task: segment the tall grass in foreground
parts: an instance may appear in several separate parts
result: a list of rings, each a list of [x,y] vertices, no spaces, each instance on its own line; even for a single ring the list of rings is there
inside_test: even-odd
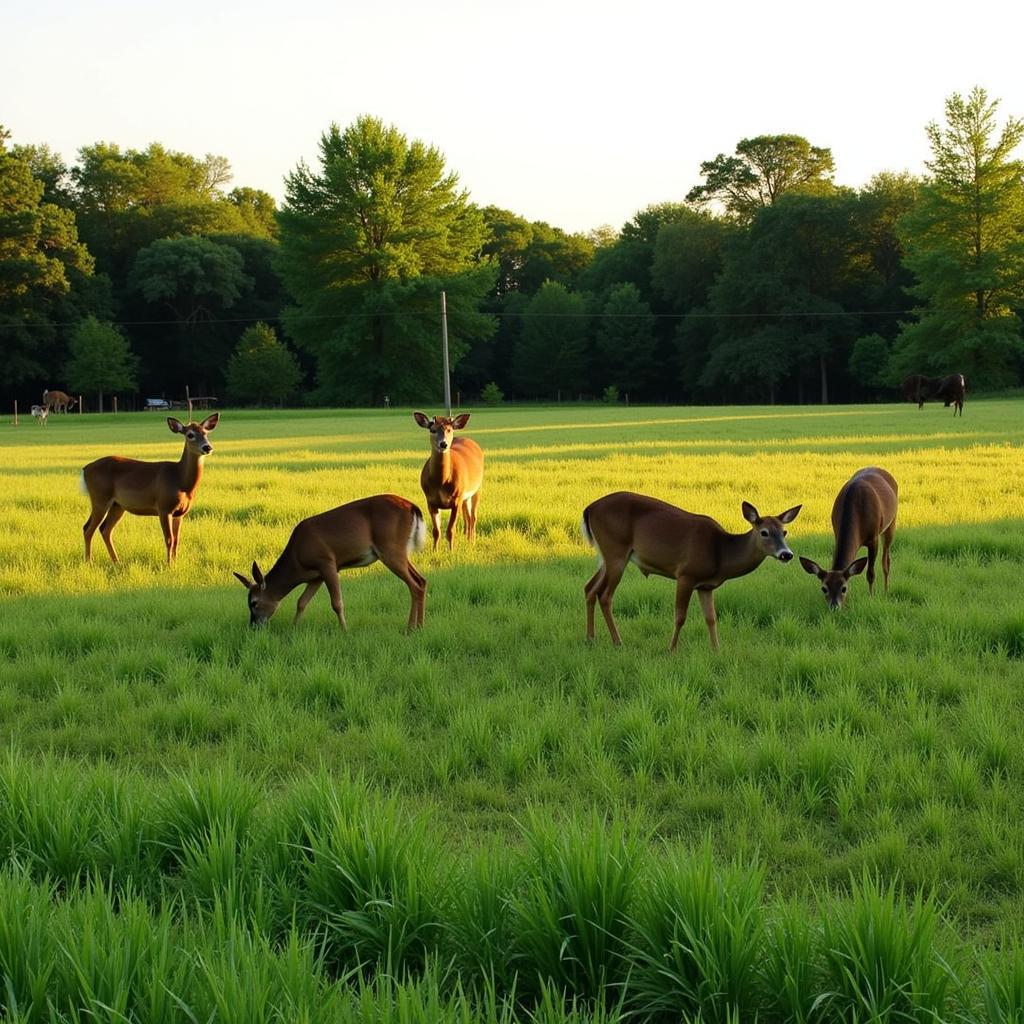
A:
[[[931,896],[865,877],[851,881],[848,896],[825,893],[802,907],[765,894],[762,870],[755,865],[719,866],[708,844],[686,856],[659,849],[619,822],[593,819],[561,832],[538,820],[524,826],[524,846],[491,848],[486,860],[453,855],[422,819],[409,819],[363,784],[311,777],[274,796],[250,800],[244,829],[223,795],[249,784],[225,774],[208,786],[184,776],[164,785],[137,780],[118,791],[125,820],[142,826],[142,858],[123,848],[114,816],[93,813],[110,795],[103,771],[81,774],[53,763],[34,792],[35,815],[4,800],[0,838],[7,860],[0,872],[0,1019],[15,1021],[203,1022],[212,1021],[572,1021],[669,1020],[719,1022],[992,1022],[1019,1021],[1024,1002],[1024,952],[1011,944],[986,952],[978,969]],[[51,831],[36,822],[72,822],[56,879],[45,853]],[[7,786],[40,771],[11,754],[3,770]]]

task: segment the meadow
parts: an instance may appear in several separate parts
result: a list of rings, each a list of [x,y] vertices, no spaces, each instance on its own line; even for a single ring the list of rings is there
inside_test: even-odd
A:
[[[467,432],[487,453],[477,543],[414,556],[429,583],[425,628],[406,636],[407,588],[379,565],[342,574],[349,633],[341,633],[323,592],[293,629],[294,593],[265,630],[249,631],[244,592],[231,573],[272,565],[298,519],[357,497],[393,490],[424,506],[418,480],[428,441],[407,411],[224,412],[174,567],[167,568],[156,519],[125,517],[115,533],[121,564],[111,565],[97,537],[92,565],[83,564],[78,469],[101,454],[176,459],[181,447],[159,414],[67,416],[0,429],[0,729],[8,751],[0,775],[0,967],[6,1020],[502,1019],[867,1020],[1024,1020],[1024,957],[1018,935],[1024,880],[1024,610],[1024,484],[1021,480],[1024,401],[969,401],[962,420],[938,406],[643,408],[576,406],[474,410]],[[614,650],[599,618],[597,642],[585,644],[583,588],[595,558],[578,533],[582,507],[616,488],[652,493],[740,532],[743,499],[767,515],[803,503],[788,537],[795,553],[829,562],[833,495],[858,467],[885,466],[901,485],[889,595],[854,579],[847,608],[829,614],[814,578],[774,561],[717,591],[721,653],[711,652],[697,603],[671,655],[673,585],[630,568],[615,598],[624,647]]]

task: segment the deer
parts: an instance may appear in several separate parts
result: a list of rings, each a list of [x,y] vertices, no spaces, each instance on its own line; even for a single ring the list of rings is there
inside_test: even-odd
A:
[[[42,426],[46,425],[48,418],[49,408],[45,405],[37,405],[33,404],[31,407],[31,415],[37,419],[38,423]]]
[[[92,506],[90,515],[83,527],[86,563],[91,562],[91,544],[97,526],[111,558],[115,565],[119,560],[110,534],[126,512],[138,515],[158,516],[164,537],[168,566],[175,561],[182,520],[190,509],[202,477],[204,458],[213,451],[207,436],[217,425],[220,413],[214,413],[200,422],[182,423],[174,417],[166,418],[170,431],[184,436],[184,447],[179,461],[148,462],[116,456],[103,457],[88,464],[81,470],[81,491],[89,496]]]
[[[64,413],[68,412],[76,403],[76,400],[63,391],[46,389],[43,393],[43,406],[49,411]]]
[[[905,378],[900,385],[904,400],[918,403],[919,410],[923,408],[925,402],[934,399],[942,399],[946,408],[953,406],[955,417],[958,413],[962,418],[966,384],[963,374],[955,373],[942,378],[931,378],[917,374]]]
[[[409,555],[423,549],[426,529],[422,512],[415,504],[395,494],[382,494],[353,501],[303,520],[295,526],[282,554],[265,575],[254,560],[251,579],[235,571],[234,575],[247,589],[251,628],[265,625],[288,594],[302,583],[306,586],[298,600],[293,625],[299,622],[306,608],[322,584],[326,584],[340,628],[347,631],[339,577],[339,570],[368,566],[379,560],[408,586],[412,598],[407,633],[423,625],[427,581],[410,562]]]
[[[659,499],[622,490],[600,498],[584,509],[581,527],[584,539],[597,551],[600,566],[585,586],[587,641],[594,641],[595,604],[599,603],[614,646],[621,646],[621,638],[613,614],[613,597],[628,563],[633,562],[645,576],[656,575],[676,580],[675,623],[668,651],[675,651],[693,592],[697,591],[713,651],[719,651],[714,591],[726,581],[752,573],[768,556],[787,564],[794,556],[786,541],[786,526],[796,518],[802,506],[794,506],[776,516],[761,516],[754,505],[742,501],[742,515],[752,528],[743,534],[730,534],[709,516],[691,513]]]
[[[800,563],[806,572],[817,577],[821,584],[821,589],[830,610],[838,610],[845,604],[850,578],[867,570],[868,593],[873,593],[879,535],[883,539],[882,562],[885,592],[888,591],[891,561],[890,550],[895,532],[898,503],[898,485],[890,473],[878,467],[867,467],[857,471],[841,488],[834,502],[831,518],[835,539],[835,546],[831,569],[827,571],[810,559],[800,555]],[[855,558],[861,547],[867,547],[867,556]]]
[[[483,452],[475,441],[466,437],[453,438],[454,431],[464,429],[471,414],[461,414],[453,418],[438,416],[431,418],[420,412],[413,412],[416,424],[430,432],[431,453],[421,472],[421,486],[425,496],[432,525],[433,546],[436,551],[440,535],[440,509],[451,509],[446,532],[449,549],[453,549],[455,527],[460,508],[464,510],[467,540],[474,541],[476,533],[477,512],[483,479]]]

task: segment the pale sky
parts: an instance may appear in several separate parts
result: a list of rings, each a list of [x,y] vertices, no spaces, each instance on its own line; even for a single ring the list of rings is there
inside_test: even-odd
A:
[[[754,134],[794,133],[833,150],[839,184],[862,186],[879,170],[924,172],[927,121],[942,121],[945,98],[979,85],[1000,101],[1000,126],[1008,115],[1024,117],[1024,3],[1019,2],[783,2],[658,3],[651,0],[526,0],[504,4],[410,0],[298,0],[290,4],[234,0],[178,1],[98,0],[83,5],[49,0],[6,0],[0,15],[0,118],[18,143],[47,143],[72,164],[79,147],[102,140],[138,149],[153,141],[200,156],[209,152],[229,158],[237,184],[261,188],[282,200],[284,175],[303,158],[314,163],[320,135],[333,120],[344,127],[361,114],[371,114],[440,149],[472,199],[577,232],[610,223],[615,229],[652,202],[679,201],[700,178],[699,165]]]

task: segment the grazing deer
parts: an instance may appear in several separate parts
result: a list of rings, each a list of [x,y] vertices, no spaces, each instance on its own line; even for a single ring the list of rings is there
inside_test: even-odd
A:
[[[898,502],[898,488],[895,479],[886,471],[876,466],[860,469],[842,488],[834,501],[831,520],[835,537],[835,549],[831,569],[827,572],[811,559],[801,556],[800,561],[805,571],[819,579],[822,592],[830,609],[837,610],[845,603],[850,578],[863,572],[866,566],[869,591],[873,593],[874,571],[879,535],[883,538],[882,565],[886,592],[888,588],[890,569],[890,550],[895,531]],[[867,547],[867,557],[854,558],[861,547]]]
[[[945,407],[953,406],[955,417],[958,412],[962,416],[966,386],[964,375],[956,373],[942,378],[931,378],[921,375],[912,375],[902,380],[901,387],[904,400],[916,402],[920,410],[926,401],[934,399],[942,399]]]
[[[440,533],[440,509],[451,509],[446,532],[449,548],[453,547],[454,530],[460,507],[464,509],[467,539],[471,541],[475,539],[477,512],[483,478],[483,454],[477,442],[465,437],[453,438],[454,431],[463,429],[470,417],[467,413],[453,418],[436,416],[432,419],[421,412],[413,412],[414,418],[419,426],[430,431],[431,453],[421,472],[421,486],[425,496],[432,525],[433,544],[436,551]]]
[[[43,406],[49,411],[64,413],[68,412],[76,403],[76,400],[63,391],[46,389],[43,393]]]
[[[582,535],[597,550],[600,566],[585,587],[587,614],[586,638],[594,640],[594,605],[599,602],[614,645],[622,643],[612,612],[613,595],[630,560],[647,576],[653,574],[676,580],[675,627],[668,650],[675,650],[694,589],[698,593],[713,650],[719,649],[713,591],[727,580],[750,574],[768,555],[787,563],[794,555],[786,542],[784,526],[795,519],[801,508],[799,504],[775,517],[761,517],[754,505],[742,502],[742,515],[753,527],[744,534],[730,534],[709,516],[693,514],[655,498],[629,492],[616,492],[600,498],[583,510]]]
[[[247,588],[251,627],[263,625],[273,616],[282,600],[299,585],[305,583],[305,588],[299,598],[293,623],[297,623],[322,584],[326,583],[340,627],[347,630],[340,588],[339,570],[367,566],[379,560],[408,585],[411,597],[411,607],[407,631],[423,625],[427,582],[409,561],[409,554],[422,549],[425,539],[425,524],[420,508],[405,499],[393,494],[384,494],[357,500],[303,520],[295,527],[283,552],[265,576],[254,561],[251,580],[236,571],[235,577]]]
[[[31,408],[31,415],[37,419],[40,425],[46,425],[49,411],[48,406],[32,405]]]
[[[98,527],[113,562],[118,563],[118,558],[110,534],[125,513],[158,516],[165,540],[168,564],[175,560],[182,519],[188,513],[201,479],[204,457],[213,451],[206,435],[218,425],[219,413],[214,413],[201,422],[184,424],[172,417],[167,418],[169,430],[184,436],[184,447],[180,461],[147,462],[116,456],[103,457],[85,466],[81,474],[81,490],[91,498],[92,511],[83,528],[86,562],[91,561],[91,544],[93,535]]]

